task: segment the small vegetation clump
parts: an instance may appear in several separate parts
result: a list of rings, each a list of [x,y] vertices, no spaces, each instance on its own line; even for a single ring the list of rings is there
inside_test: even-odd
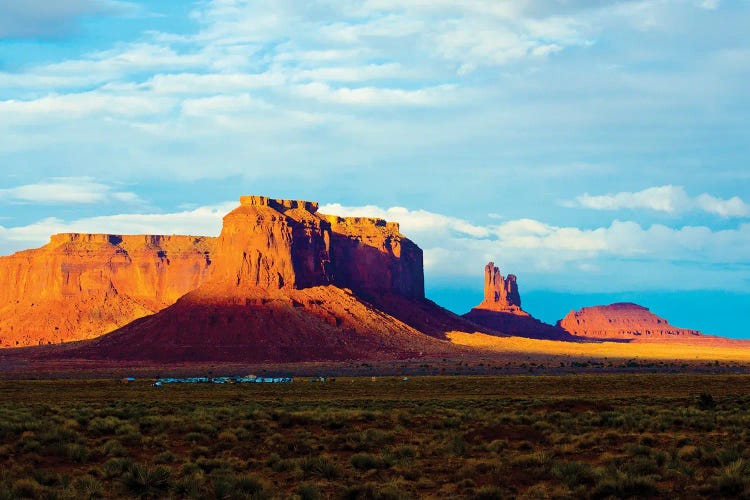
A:
[[[32,498],[88,499],[105,498],[401,499],[431,497],[476,499],[523,498],[750,498],[750,378],[742,375],[610,375],[563,377],[432,377],[361,379],[339,379],[335,384],[299,382],[281,385],[190,385],[156,388],[144,381],[124,386],[111,381],[0,381],[0,500]]]

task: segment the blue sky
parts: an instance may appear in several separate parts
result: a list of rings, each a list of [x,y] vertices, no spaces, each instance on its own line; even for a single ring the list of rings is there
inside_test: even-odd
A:
[[[194,2],[87,0],[0,0],[0,255],[44,244],[51,233],[66,231],[193,233],[217,234],[221,217],[243,193],[319,200],[327,211],[382,216],[402,223],[402,230],[424,248],[428,295],[460,313],[480,298],[482,265],[493,259],[503,271],[517,274],[530,312],[552,322],[573,307],[630,298],[684,326],[724,335],[750,337],[746,328],[750,289],[750,2],[719,0],[586,1],[582,0],[412,0],[265,1],[209,0]]]

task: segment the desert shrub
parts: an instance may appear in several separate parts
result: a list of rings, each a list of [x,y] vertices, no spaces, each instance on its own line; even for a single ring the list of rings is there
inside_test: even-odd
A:
[[[115,432],[124,422],[118,418],[113,416],[109,416],[105,417],[97,417],[92,419],[88,424],[88,431],[94,436],[110,435],[115,433]]]
[[[221,442],[230,445],[237,443],[238,439],[237,435],[230,431],[223,431],[218,434],[217,439]]]
[[[720,495],[726,497],[738,497],[747,491],[750,481],[750,463],[740,459],[722,468],[712,480],[715,492]]]
[[[269,487],[267,482],[256,475],[246,474],[242,474],[235,479],[233,486],[233,492],[243,495],[251,495],[256,498],[262,495],[268,491]]]
[[[364,453],[360,453],[352,456],[350,460],[351,465],[358,470],[365,470],[376,469],[384,467],[385,465],[384,461],[380,457],[370,454]]]
[[[591,493],[592,498],[603,498],[616,497],[620,498],[643,497],[653,496],[658,494],[658,488],[653,478],[645,476],[636,476],[618,473],[613,477],[605,477],[599,481]]]
[[[195,460],[201,457],[205,457],[211,455],[211,451],[208,447],[204,446],[193,446],[190,451],[190,458]]]
[[[116,439],[109,439],[101,448],[101,452],[110,457],[124,457],[128,455],[128,451],[127,450],[122,443],[122,442]]]
[[[742,450],[736,446],[732,446],[720,449],[716,453],[716,458],[722,466],[727,466],[738,461],[743,458]]]
[[[508,498],[508,493],[504,490],[498,486],[494,485],[486,485],[477,489],[472,498],[475,500],[500,500]]]
[[[91,453],[89,449],[84,445],[79,444],[75,443],[71,443],[65,446],[66,455],[69,460],[75,463],[83,463],[87,461]]]
[[[624,471],[634,476],[647,476],[656,473],[660,468],[656,460],[652,457],[641,456],[637,456],[625,463]]]
[[[379,485],[373,482],[369,482],[362,484],[353,486],[346,489],[343,494],[343,498],[347,500],[399,500],[411,497],[406,493],[401,491],[395,485]]]
[[[701,393],[698,397],[697,402],[697,406],[702,410],[712,410],[716,407],[716,403],[713,397],[710,393]]]
[[[111,458],[105,462],[101,467],[103,477],[108,478],[113,478],[122,476],[125,472],[130,470],[133,465],[133,461],[128,458]]]
[[[462,456],[466,454],[468,449],[468,444],[462,436],[458,435],[452,436],[448,442],[447,447],[448,452],[455,455]]]
[[[191,474],[183,477],[175,481],[172,490],[179,498],[193,498],[201,496],[205,480],[204,476],[199,473],[197,474]]]
[[[104,488],[101,482],[97,479],[88,474],[76,479],[73,483],[73,487],[76,493],[76,497],[82,499],[91,499],[104,498]]]
[[[538,468],[547,466],[552,458],[547,453],[543,452],[536,452],[534,453],[528,453],[512,456],[510,463],[512,466],[520,468]]]
[[[174,416],[166,415],[154,415],[145,417],[139,420],[139,424],[141,429],[144,433],[159,434],[176,427],[179,420]]]
[[[394,438],[393,433],[383,431],[379,429],[369,428],[362,433],[361,437],[361,441],[367,449],[377,449],[393,442]]]
[[[56,473],[52,471],[38,468],[31,472],[31,476],[36,482],[43,486],[51,487],[56,486],[60,484],[60,476]]]
[[[393,456],[398,460],[403,461],[409,461],[415,458],[418,455],[414,447],[408,446],[403,446],[395,448],[392,452]]]
[[[689,444],[687,444],[681,448],[677,452],[677,457],[681,460],[694,460],[701,457],[701,450],[696,446]]]
[[[199,466],[201,470],[207,473],[210,473],[217,470],[231,470],[232,468],[231,464],[227,461],[222,459],[200,457],[195,463]]]
[[[33,432],[27,433],[25,432],[17,442],[17,448],[20,452],[25,453],[34,453],[40,451],[42,447],[41,443],[36,439]]]
[[[153,460],[155,464],[167,464],[172,463],[176,461],[176,456],[172,452],[167,450],[163,452],[156,455]]]
[[[133,447],[138,446],[142,443],[143,439],[138,426],[131,424],[125,424],[118,427],[115,432],[119,438],[125,445]]]
[[[68,427],[56,425],[54,425],[49,428],[40,431],[37,436],[39,441],[44,444],[59,444],[63,445],[69,443],[74,443],[78,441],[80,435],[76,431]]]
[[[565,484],[569,489],[574,489],[581,485],[590,484],[596,480],[596,474],[589,464],[582,462],[573,461],[571,462],[557,462],[551,467],[552,474]]]
[[[657,442],[655,437],[651,434],[645,434],[640,437],[639,442],[639,443],[644,446],[649,447],[655,446]]]
[[[150,468],[145,465],[136,463],[123,475],[123,482],[128,492],[138,496],[145,496],[162,492],[168,489],[170,485],[171,470],[163,466],[158,466]]]
[[[317,486],[310,484],[306,484],[299,486],[296,492],[300,500],[319,500],[323,498],[322,494]]]
[[[340,472],[336,463],[327,457],[317,456],[318,457],[308,456],[300,461],[300,467],[305,474],[319,476],[329,479],[334,479],[339,476]]]
[[[23,499],[36,499],[41,497],[44,491],[43,487],[34,480],[27,478],[21,478],[23,479],[18,479],[12,483],[10,498]]]

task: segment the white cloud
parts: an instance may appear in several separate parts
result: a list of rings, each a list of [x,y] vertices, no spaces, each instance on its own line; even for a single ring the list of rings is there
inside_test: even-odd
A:
[[[695,200],[695,205],[700,209],[706,212],[718,215],[724,217],[746,217],[750,216],[750,206],[740,198],[736,196],[729,199],[721,199],[705,193],[698,196]]]
[[[373,106],[397,106],[401,105],[422,106],[431,106],[449,103],[452,99],[451,92],[455,88],[449,85],[411,90],[371,87],[347,88],[349,87],[333,88],[327,84],[318,82],[296,85],[295,93],[303,97],[333,103]]]
[[[444,236],[450,233],[467,235],[477,238],[487,238],[491,233],[487,228],[475,225],[462,219],[443,215],[421,210],[412,211],[402,207],[393,207],[385,209],[376,206],[348,207],[338,204],[327,204],[320,207],[319,212],[349,217],[374,217],[399,222],[401,232],[406,234],[419,233],[429,233],[436,237]]]
[[[129,192],[116,191],[110,186],[97,182],[90,178],[82,177],[63,177],[52,179],[34,184],[29,184],[0,190],[0,201],[6,201],[19,203],[52,204],[64,205],[69,204],[92,204],[115,200],[131,204],[141,204],[142,200],[135,193]]]
[[[716,10],[720,5],[720,0],[701,0],[698,2],[698,6],[704,9],[709,10]]]
[[[173,104],[167,100],[135,95],[114,95],[98,91],[57,95],[50,95],[36,99],[28,100],[0,100],[0,114],[14,117],[16,121],[40,120],[44,121],[52,117],[62,118],[68,120],[73,117],[80,117],[97,113],[103,113],[108,116],[131,117],[161,113],[171,108]]]
[[[723,217],[750,217],[750,206],[737,196],[727,199],[721,199],[705,193],[694,198],[690,197],[682,186],[664,185],[666,186],[652,187],[636,192],[625,192],[603,195],[591,195],[587,193],[576,198],[575,203],[569,205],[598,210],[645,209],[673,214],[682,213],[692,210],[698,210]]]

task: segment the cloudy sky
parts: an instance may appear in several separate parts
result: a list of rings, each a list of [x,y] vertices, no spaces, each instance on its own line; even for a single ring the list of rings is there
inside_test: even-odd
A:
[[[329,213],[378,215],[402,223],[402,230],[424,248],[428,296],[461,313],[481,297],[482,266],[489,260],[518,276],[527,310],[551,322],[573,308],[618,300],[638,301],[677,324],[719,334],[750,337],[746,319],[750,304],[750,8],[748,0],[468,0],[174,1],[166,0],[0,0],[0,255],[44,244],[55,231],[218,234],[221,218],[243,193],[318,200]]]

